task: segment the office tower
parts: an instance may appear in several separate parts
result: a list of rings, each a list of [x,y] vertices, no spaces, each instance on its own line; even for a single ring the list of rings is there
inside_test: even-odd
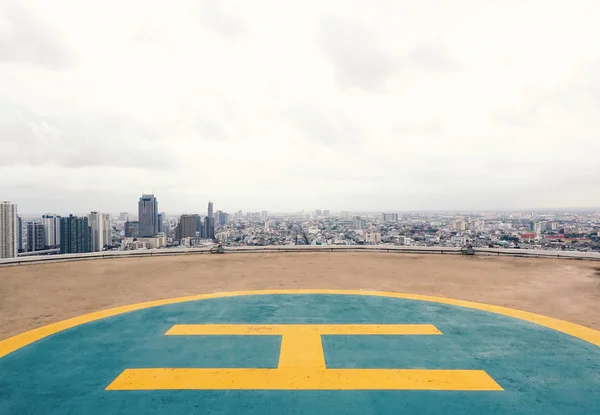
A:
[[[88,216],[88,222],[90,227],[91,237],[91,252],[101,252],[105,246],[112,246],[112,236],[110,219],[110,215],[93,211]]]
[[[192,215],[185,214],[181,215],[179,223],[176,228],[176,239],[180,240],[184,238],[191,237],[196,237],[197,219],[199,219],[199,215],[194,214]]]
[[[221,226],[226,225],[229,221],[229,215],[226,213],[222,211],[219,210],[215,212],[215,216],[214,220],[215,226]]]
[[[158,222],[157,233],[166,233],[165,230],[165,226],[164,219],[165,221],[165,216],[164,212],[158,214]]]
[[[198,237],[201,239],[206,239],[206,230],[204,225],[204,221],[203,223],[201,219],[200,222],[200,227],[198,231]]]
[[[128,221],[128,212],[121,212],[119,215],[119,220],[122,221]]]
[[[204,238],[209,239],[214,239],[215,235],[214,230],[214,218],[206,216],[204,222]]]
[[[264,211],[264,209],[261,213],[261,219],[263,220],[267,220],[268,218],[268,211]]]
[[[67,217],[62,217],[60,220],[60,254],[75,253],[82,253],[91,252],[91,235],[87,217],[79,217],[71,215]]]
[[[269,232],[271,231],[273,226],[273,222],[271,220],[267,220],[264,225],[264,230],[265,232]]]
[[[43,250],[45,246],[44,225],[38,222],[27,222],[27,252],[32,252],[39,251]]]
[[[138,220],[139,224],[138,233],[138,237],[152,237],[158,233],[158,207],[157,200],[153,194],[144,194],[139,198],[138,209]]]
[[[17,205],[6,201],[0,203],[0,258],[12,258],[17,256],[18,252],[18,237],[19,233],[18,230],[19,222],[17,219]]]
[[[539,233],[540,234],[546,232],[547,223],[544,221],[540,222],[537,222],[534,227],[534,229],[535,233]]]
[[[214,218],[213,213],[213,202],[211,201],[209,201],[208,206],[208,217],[210,218]]]
[[[125,222],[125,237],[130,237],[135,238],[138,236],[139,222],[137,221],[129,221]]]
[[[315,216],[322,216],[322,211],[319,209],[317,209],[315,213]]]
[[[42,223],[44,228],[45,242],[45,248],[49,249],[58,247],[60,244],[60,216],[48,214],[42,216]]]
[[[199,232],[201,234],[203,228],[202,219],[200,215],[199,214],[195,214],[194,216],[195,218],[196,228],[196,232]]]
[[[383,213],[383,221],[386,222],[398,222],[398,214],[396,213]]]
[[[353,229],[362,229],[362,221],[360,217],[357,216],[353,218]]]
[[[17,215],[17,252],[24,252],[23,249],[24,244],[23,243],[24,236],[23,229],[23,221],[21,217]]]
[[[216,226],[221,226],[225,225],[229,223],[229,216],[228,214],[220,210],[215,212],[215,221]]]

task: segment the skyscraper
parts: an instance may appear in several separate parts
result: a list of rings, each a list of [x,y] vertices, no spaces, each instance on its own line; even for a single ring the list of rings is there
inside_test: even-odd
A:
[[[136,238],[138,235],[139,226],[139,222],[137,221],[128,221],[126,222],[125,223],[125,237],[129,237]]]
[[[19,252],[23,252],[23,222],[21,217],[17,215],[17,251]]]
[[[96,252],[102,251],[105,245],[112,245],[112,236],[110,220],[110,215],[94,211],[89,214],[88,218],[91,234],[91,251]]]
[[[196,237],[196,230],[197,226],[196,223],[196,219],[200,216],[195,214],[191,215],[184,214],[180,216],[180,221],[176,228],[176,239],[180,240],[187,237]]]
[[[383,213],[383,221],[386,222],[398,222],[398,214],[396,213]]]
[[[45,243],[44,224],[37,222],[27,222],[27,251],[30,252],[40,251],[44,249]]]
[[[62,217],[60,220],[60,254],[71,253],[80,253],[91,252],[91,235],[87,217],[79,217],[71,215],[67,217]]]
[[[0,258],[12,258],[17,256],[18,250],[18,234],[17,205],[6,201],[1,203],[0,204]]]
[[[45,244],[45,248],[57,248],[60,244],[60,216],[47,214],[42,216],[42,223],[44,228]]]
[[[221,226],[226,225],[229,221],[229,215],[223,211],[217,210],[215,213],[215,221],[214,221],[216,226]]]
[[[144,194],[139,198],[138,209],[138,220],[139,224],[138,235],[140,237],[152,237],[158,233],[158,207],[157,200],[153,194]]]
[[[205,216],[204,227],[204,238],[209,239],[213,239],[215,238],[214,225],[214,218],[212,217],[207,216],[206,218]]]
[[[165,222],[165,216],[164,212],[158,214],[158,220],[157,233],[166,233],[165,229],[165,225],[164,220]]]
[[[213,218],[213,202],[211,201],[209,201],[208,206],[208,215],[206,215],[210,218]]]

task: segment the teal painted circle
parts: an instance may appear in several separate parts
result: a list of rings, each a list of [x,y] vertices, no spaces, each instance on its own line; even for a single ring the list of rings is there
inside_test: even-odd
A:
[[[282,294],[215,298],[168,305],[135,311],[74,327],[24,347],[0,359],[0,414],[226,414],[397,414],[401,413],[436,414],[468,413],[473,414],[600,414],[600,348],[577,338],[520,320],[482,311],[431,302],[392,298],[350,295],[300,295]],[[108,391],[104,390],[124,369],[166,367],[277,368],[281,336],[164,336],[174,324],[204,324],[434,324],[443,336],[322,336],[327,368],[483,369],[504,388],[504,392],[438,391],[205,391]]]

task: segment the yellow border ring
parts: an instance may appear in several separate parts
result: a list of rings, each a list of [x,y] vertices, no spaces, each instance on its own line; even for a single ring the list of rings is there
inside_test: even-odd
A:
[[[205,294],[152,301],[112,308],[83,315],[47,325],[0,341],[0,358],[50,335],[87,323],[109,317],[133,311],[159,306],[205,299],[257,295],[298,294],[314,294],[355,295],[385,297],[433,302],[485,311],[507,316],[534,323],[575,337],[596,345],[600,347],[600,331],[565,321],[529,312],[498,306],[481,303],[430,296],[389,292],[353,290],[337,290],[317,289],[315,290],[267,290],[245,291]]]

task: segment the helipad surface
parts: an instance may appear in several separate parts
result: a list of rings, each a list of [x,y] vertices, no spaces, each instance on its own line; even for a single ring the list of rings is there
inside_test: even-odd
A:
[[[600,413],[600,331],[538,315],[484,304],[408,294],[335,290],[270,290],[205,295],[156,301],[94,313],[43,327],[0,342],[0,414],[59,414],[186,414],[193,413],[272,414],[401,413],[438,414],[442,413],[503,414],[587,414]]]

